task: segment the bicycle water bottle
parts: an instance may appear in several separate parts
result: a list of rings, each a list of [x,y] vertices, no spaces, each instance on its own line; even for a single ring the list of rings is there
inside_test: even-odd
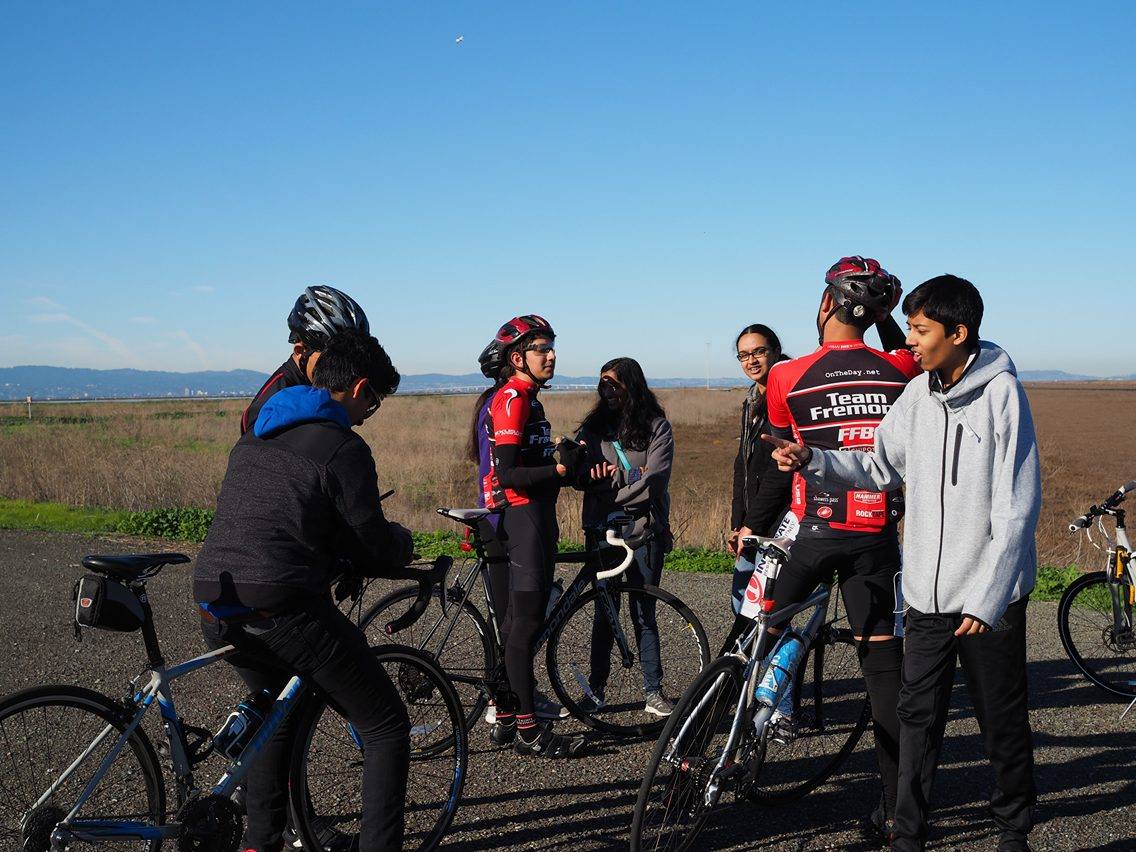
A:
[[[274,695],[265,689],[251,693],[242,700],[213,737],[214,749],[232,760],[236,760],[249,743],[263,722],[275,699]]]
[[[559,598],[563,592],[563,585],[559,579],[555,579],[551,586],[545,615],[546,619],[550,616]]]
[[[778,690],[787,679],[790,684],[804,650],[803,640],[794,632],[787,632],[778,644],[773,652],[771,661],[761,681],[755,690],[755,700],[772,708],[776,705]],[[786,688],[782,701],[791,694]]]

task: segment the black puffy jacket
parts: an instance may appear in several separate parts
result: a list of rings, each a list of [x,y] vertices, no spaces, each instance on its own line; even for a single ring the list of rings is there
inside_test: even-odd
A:
[[[213,523],[194,567],[194,595],[198,602],[245,606],[275,612],[286,612],[314,596],[326,596],[341,557],[350,560],[356,572],[368,576],[393,575],[410,560],[413,544],[409,531],[386,519],[380,505],[376,469],[369,446],[350,426],[345,410],[322,390],[310,387],[290,387],[276,393],[266,402],[254,427],[239,440],[231,452]]]

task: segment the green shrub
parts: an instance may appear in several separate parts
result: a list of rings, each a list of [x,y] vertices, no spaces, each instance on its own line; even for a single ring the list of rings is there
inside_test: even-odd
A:
[[[1051,601],[1059,599],[1067,587],[1081,575],[1080,569],[1075,565],[1069,565],[1063,568],[1051,565],[1038,567],[1035,589],[1032,595],[1033,599]]]
[[[130,513],[120,520],[115,530],[126,534],[198,542],[204,541],[212,521],[214,512],[210,510],[191,507],[180,507],[151,510]]]
[[[735,560],[731,555],[723,551],[714,550],[703,548],[680,548],[674,550],[665,557],[664,567],[670,570],[684,572],[721,573],[732,573]]]

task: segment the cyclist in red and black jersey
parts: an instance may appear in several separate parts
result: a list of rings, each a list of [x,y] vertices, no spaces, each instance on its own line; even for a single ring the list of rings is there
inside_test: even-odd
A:
[[[774,435],[824,449],[872,450],[875,428],[911,379],[921,372],[909,350],[902,348],[904,335],[890,315],[901,294],[900,283],[874,260],[856,256],[843,258],[829,269],[817,319],[820,347],[812,354],[773,365],[769,375],[766,398],[769,427]],[[801,524],[787,564],[777,580],[777,603],[786,605],[804,600],[819,582],[838,576],[850,626],[859,643],[858,654],[871,701],[878,758],[884,787],[883,803],[864,828],[878,840],[887,840],[895,807],[899,724],[896,715],[903,645],[894,635],[895,579],[901,567],[896,526],[903,509],[901,492],[881,493],[860,490],[824,491],[807,488],[800,474],[793,475],[791,508]],[[892,351],[875,350],[864,343],[864,333],[875,323],[885,347],[896,346]]]
[[[326,285],[317,285],[306,289],[297,299],[287,321],[290,333],[289,341],[293,346],[293,353],[270,377],[256,394],[242,415],[241,428],[242,435],[252,428],[263,405],[272,395],[283,388],[297,386],[310,386],[316,362],[331,336],[340,331],[356,331],[366,335],[370,333],[367,317],[358,303],[345,293]]]
[[[553,376],[555,369],[554,333],[549,323],[537,315],[524,315],[504,324],[486,351],[496,367],[495,375],[504,381],[493,395],[485,421],[491,462],[481,485],[486,508],[502,510],[498,534],[508,553],[508,607],[502,630],[506,671],[515,707],[499,699],[491,739],[500,746],[512,743],[519,754],[566,758],[578,754],[583,745],[582,737],[570,738],[554,734],[551,723],[537,724],[534,700],[533,650],[550,593],[559,531],[556,516],[556,499],[569,470],[557,461],[550,426],[537,393]]]

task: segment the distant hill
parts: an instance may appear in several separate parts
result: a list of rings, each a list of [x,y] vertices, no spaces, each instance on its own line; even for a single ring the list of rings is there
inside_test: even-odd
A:
[[[148,371],[129,369],[107,370],[42,366],[0,367],[0,399],[21,400],[31,395],[34,399],[78,399],[192,397],[251,397],[268,378],[268,374],[249,370],[181,372]],[[459,375],[437,374],[403,375],[399,392],[422,393],[462,390],[474,391],[485,386],[487,382],[479,372]],[[553,388],[594,388],[598,377],[557,376],[552,384]],[[705,379],[677,378],[650,379],[653,387],[699,387],[705,385]],[[710,385],[717,388],[741,386],[745,382],[732,378],[711,378]]]
[[[1048,371],[1031,371],[1027,370],[1018,372],[1019,379],[1024,382],[1058,382],[1075,381],[1079,382],[1088,381],[1117,380],[1131,380],[1131,377],[1117,377],[1113,379],[1105,379],[1099,376],[1080,375],[1058,370]]]

